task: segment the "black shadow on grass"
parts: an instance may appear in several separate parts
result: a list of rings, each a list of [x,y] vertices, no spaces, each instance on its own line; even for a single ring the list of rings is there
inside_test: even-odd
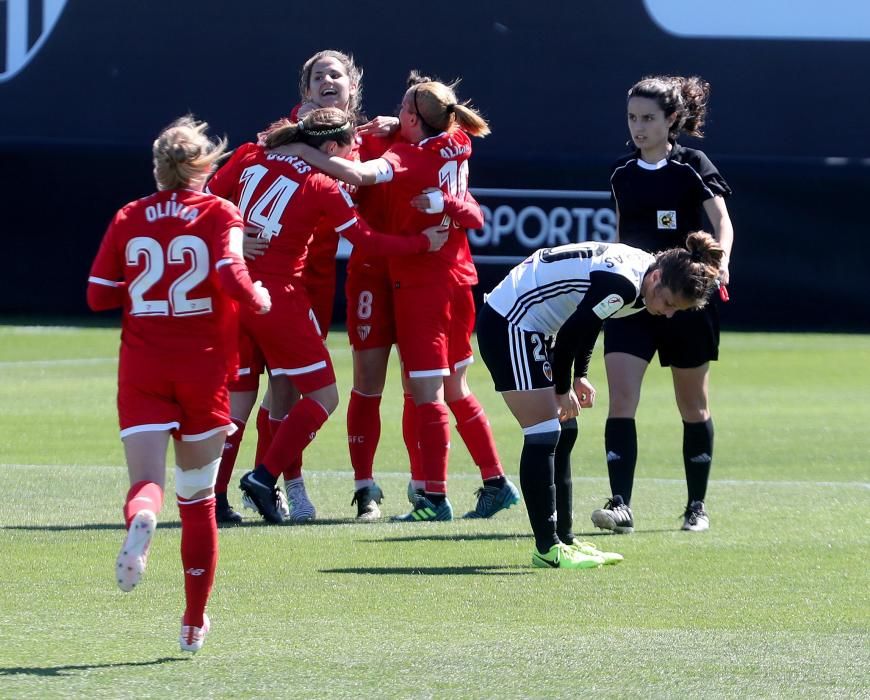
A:
[[[121,531],[125,529],[122,523],[84,523],[72,525],[14,525],[0,526],[0,532],[7,530],[60,532],[67,531],[84,531],[117,530]],[[318,525],[324,525],[347,524],[355,521],[342,519],[325,519],[307,523],[286,523],[282,525],[274,525],[264,520],[247,520],[240,525],[218,526],[221,530],[241,529],[253,527],[306,527]],[[158,530],[172,530],[181,528],[180,521],[158,521]]]
[[[511,540],[527,537],[523,534],[487,533],[475,533],[473,534],[465,534],[443,535],[430,534],[396,537],[386,537],[378,539],[372,539],[358,540],[358,542],[387,544],[399,542],[434,541],[453,541],[457,542],[466,541],[488,541]],[[527,536],[531,538],[531,533]]]
[[[528,575],[533,572],[516,566],[444,566],[442,567],[374,567],[340,568],[319,570],[318,573],[333,574],[380,575],[423,575],[430,576],[453,575],[505,575],[509,576]]]
[[[88,671],[93,669],[153,666],[178,661],[187,661],[192,657],[164,657],[149,661],[72,665],[37,667],[0,667],[0,676],[25,675],[56,677],[62,677],[70,675],[76,671]]]

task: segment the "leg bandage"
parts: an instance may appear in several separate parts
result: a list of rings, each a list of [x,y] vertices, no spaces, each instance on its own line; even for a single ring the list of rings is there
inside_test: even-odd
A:
[[[203,490],[213,488],[216,482],[220,462],[219,458],[199,468],[190,470],[183,470],[176,466],[175,471],[175,477],[176,493],[181,497],[188,500],[192,499],[194,495]]]

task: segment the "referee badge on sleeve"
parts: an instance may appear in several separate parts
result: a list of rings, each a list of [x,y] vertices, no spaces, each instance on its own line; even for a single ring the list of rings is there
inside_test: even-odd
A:
[[[677,221],[676,212],[673,210],[657,210],[657,229],[665,229],[672,230],[677,228]]]

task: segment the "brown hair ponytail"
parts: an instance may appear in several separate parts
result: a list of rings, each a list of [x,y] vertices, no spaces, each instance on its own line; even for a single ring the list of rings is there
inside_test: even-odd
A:
[[[659,253],[649,271],[657,269],[661,271],[661,285],[687,301],[694,302],[695,308],[701,308],[706,305],[709,295],[716,285],[725,251],[709,233],[699,231],[688,234],[685,248],[675,248]]]

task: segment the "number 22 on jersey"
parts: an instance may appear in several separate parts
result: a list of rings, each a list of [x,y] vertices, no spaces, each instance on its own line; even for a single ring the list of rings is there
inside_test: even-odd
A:
[[[142,265],[142,272],[129,284],[128,291],[131,301],[130,314],[136,316],[185,316],[206,314],[212,311],[212,297],[188,298],[188,293],[207,278],[209,271],[209,251],[205,242],[196,236],[182,235],[171,240],[165,252],[159,242],[153,238],[140,236],[132,238],[126,246],[126,263],[131,266]],[[166,265],[187,267],[170,285],[167,299],[145,300],[145,296],[151,288],[159,282],[167,272]]]

